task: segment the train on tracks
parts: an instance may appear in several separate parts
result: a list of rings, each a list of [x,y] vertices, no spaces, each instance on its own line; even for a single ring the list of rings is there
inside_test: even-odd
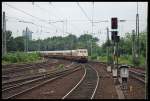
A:
[[[78,49],[74,50],[68,50],[54,51],[36,51],[38,52],[44,57],[53,58],[57,58],[71,60],[79,62],[87,62],[88,60],[88,53],[87,49]]]

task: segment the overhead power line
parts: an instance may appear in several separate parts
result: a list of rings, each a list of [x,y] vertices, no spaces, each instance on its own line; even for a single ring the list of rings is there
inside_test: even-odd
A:
[[[91,22],[90,18],[88,16],[84,10],[80,5],[78,1],[77,4],[87,19]]]
[[[36,4],[33,4],[41,10],[45,12],[50,13],[50,11]],[[55,15],[57,15],[52,12],[51,13]],[[63,17],[58,17],[61,18]]]
[[[49,24],[48,22],[48,21],[45,20],[32,15],[24,11],[13,6],[8,4],[5,4],[8,6],[21,12],[34,18],[38,19],[40,21],[45,22]],[[61,30],[63,33],[63,29],[62,31],[59,27],[58,29],[55,25],[50,24],[51,25],[57,29]]]
[[[13,6],[6,3],[6,5],[10,7],[19,11],[25,14],[37,19],[41,21],[45,21],[44,20],[30,14],[24,11]]]
[[[40,10],[45,11],[48,13],[50,13],[49,10],[46,9],[36,4],[33,4],[40,9]],[[58,22],[62,22],[62,18],[62,17],[57,15],[54,13],[53,13],[55,17],[57,16],[60,20],[61,18],[61,21],[52,20],[51,19],[52,23]],[[70,22],[72,28],[73,26],[73,29],[76,28],[79,30],[79,28],[78,27],[74,27],[75,25],[71,23]],[[52,5],[55,9],[57,8]],[[68,33],[70,32],[66,32],[64,33]],[[69,21],[68,19],[67,21]],[[79,21],[81,21],[80,19]],[[58,9],[57,10],[58,12]],[[61,12],[60,11],[60,13],[61,13]],[[66,21],[66,23],[67,23],[67,22]]]
[[[25,20],[26,19],[26,21],[33,22],[36,20],[32,19],[27,19],[25,18],[20,16],[14,17],[10,16],[6,16],[7,19],[13,19],[18,21],[21,20]]]
[[[37,24],[30,21],[29,21],[15,17],[6,16],[6,17],[11,18],[12,18],[17,21],[13,21],[16,22],[26,23],[30,24],[41,27],[41,26],[46,29],[50,30],[51,28],[46,26],[40,25]],[[9,20],[8,19],[8,21],[9,21]]]
[[[37,7],[40,8],[41,10],[46,11],[47,13],[49,13],[49,10],[46,9],[41,7],[42,7],[36,4],[34,4]],[[61,21],[54,21],[52,20],[53,22],[62,22],[62,17],[61,16],[57,16],[59,19],[61,19]],[[55,13],[53,13],[55,16],[56,17],[56,14]],[[72,23],[70,23],[71,25],[74,26]],[[56,8],[51,4],[54,8]],[[66,32],[66,33],[69,33],[69,32]],[[77,29],[79,29],[76,27]],[[57,9],[58,10],[58,9]],[[66,23],[67,23],[67,22]],[[74,28],[74,27],[73,27]]]
[[[41,7],[42,6],[36,5],[38,4],[33,4],[41,10],[45,12],[50,13],[49,10],[46,9]],[[49,24],[51,24],[50,22]],[[53,14],[54,14],[54,13],[53,12]],[[56,27],[56,26],[55,25],[55,27]],[[60,29],[60,28],[59,27],[59,29]]]

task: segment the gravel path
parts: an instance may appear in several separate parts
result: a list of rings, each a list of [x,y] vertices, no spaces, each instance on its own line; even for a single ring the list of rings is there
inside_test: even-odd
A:
[[[142,82],[135,80],[137,79],[129,78],[128,83],[128,89],[124,91],[124,93],[127,99],[145,99],[145,92],[146,94],[145,84],[141,83]]]
[[[106,68],[105,65],[98,63],[92,64],[94,63],[90,64],[93,65],[97,70],[99,74],[99,84],[95,95],[94,99],[118,99],[118,98],[115,87],[112,76],[111,74],[106,72]]]
[[[106,72],[104,68],[107,68],[103,66],[106,66],[102,64],[101,66],[100,63],[95,63],[97,64],[94,64],[96,69],[99,70],[100,80],[99,86],[97,91],[96,94],[95,98],[98,99],[118,99],[117,92],[116,94],[115,86],[113,82],[112,73],[108,73],[110,74],[110,76],[106,75]],[[137,80],[132,78],[129,78],[128,83],[128,88],[127,90],[123,90],[123,94],[124,92],[125,99],[145,99],[146,91],[145,84],[144,84]]]

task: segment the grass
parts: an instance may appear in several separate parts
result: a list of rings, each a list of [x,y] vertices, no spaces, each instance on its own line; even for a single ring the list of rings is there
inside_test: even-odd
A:
[[[121,64],[126,64],[133,65],[132,62],[131,56],[120,56],[118,59],[118,63]]]
[[[120,56],[118,59],[118,63],[121,64],[126,64],[133,65],[132,58],[132,56],[131,55],[128,55],[124,56]],[[139,66],[142,67],[145,65],[145,58],[142,56],[138,57],[140,58],[140,61]],[[107,56],[99,56],[98,59],[99,61],[103,62],[107,62]]]
[[[107,62],[107,57],[105,56],[100,56],[99,59],[99,61],[103,62]]]
[[[58,67],[58,69],[64,69],[64,64],[60,64]]]
[[[31,63],[37,61],[41,59],[41,57],[39,53],[30,53],[20,52],[16,52],[14,53],[8,53],[4,56],[2,58],[2,64],[18,63]]]

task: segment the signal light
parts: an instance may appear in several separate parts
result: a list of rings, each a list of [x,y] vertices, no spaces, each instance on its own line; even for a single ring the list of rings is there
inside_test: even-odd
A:
[[[115,39],[116,42],[119,42],[120,40],[120,36],[116,36]]]
[[[119,32],[115,31],[110,32],[112,33],[111,38],[114,42],[115,39],[115,35],[116,37],[118,33]]]
[[[111,18],[111,28],[113,29],[117,29],[118,27],[118,21],[116,17],[115,18]]]

